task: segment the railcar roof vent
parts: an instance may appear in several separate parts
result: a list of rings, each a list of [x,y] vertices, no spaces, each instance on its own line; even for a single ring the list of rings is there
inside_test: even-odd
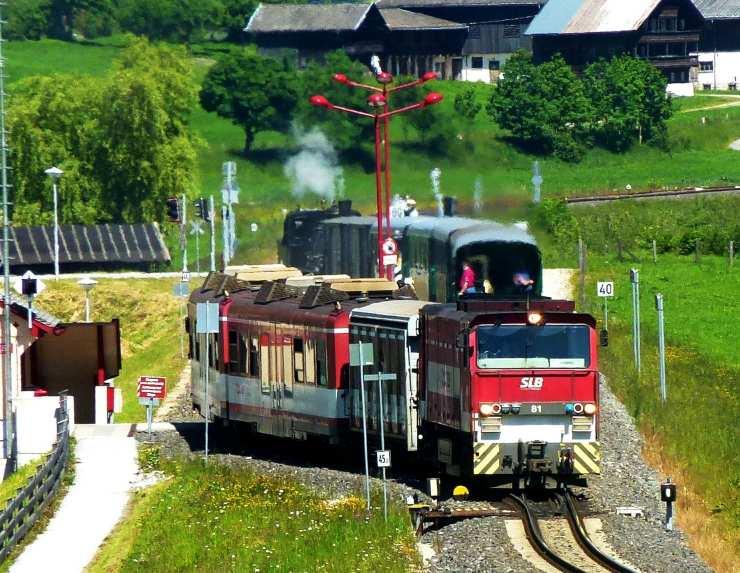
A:
[[[234,276],[218,272],[211,272],[206,278],[200,292],[215,291],[215,296],[219,296],[227,292],[232,293],[249,288],[249,284],[239,280]]]
[[[302,292],[301,290],[284,284],[286,283],[270,281],[262,284],[258,293],[255,298],[254,303],[257,304],[266,304],[277,301],[298,297]]]
[[[344,301],[349,299],[349,295],[345,292],[333,289],[324,285],[314,285],[308,287],[299,305],[299,308],[313,308],[332,303]]]

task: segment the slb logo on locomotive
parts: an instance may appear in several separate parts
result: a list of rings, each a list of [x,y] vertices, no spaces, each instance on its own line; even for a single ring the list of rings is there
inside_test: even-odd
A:
[[[543,386],[543,377],[523,377],[521,380],[520,389],[529,390],[540,390]]]

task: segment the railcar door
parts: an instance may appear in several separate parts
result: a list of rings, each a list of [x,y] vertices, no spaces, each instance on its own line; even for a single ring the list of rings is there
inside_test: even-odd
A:
[[[406,408],[406,433],[407,447],[408,451],[417,451],[418,447],[418,404],[419,400],[418,393],[418,370],[417,366],[419,358],[418,337],[411,337],[405,332],[404,337],[405,358],[404,363],[406,374],[405,396]]]
[[[270,346],[270,378],[273,414],[273,432],[278,435],[284,435],[285,428],[283,406],[284,395],[283,376],[283,337],[277,325],[272,325],[271,333],[272,343]]]

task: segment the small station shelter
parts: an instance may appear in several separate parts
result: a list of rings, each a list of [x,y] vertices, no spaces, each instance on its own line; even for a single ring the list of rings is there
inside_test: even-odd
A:
[[[1,413],[2,424],[10,416],[14,430],[12,451],[17,455],[19,466],[49,450],[56,437],[56,412],[60,404],[60,396],[66,396],[71,423],[109,423],[120,404],[120,395],[113,386],[113,379],[118,375],[121,365],[120,335],[119,322],[66,323],[12,295],[8,306],[0,293],[0,321],[4,312],[11,312],[11,338],[8,345],[0,339],[0,355],[8,350],[11,355],[11,387],[10,400],[6,401],[4,384],[0,383]],[[0,456],[5,452],[4,433],[0,431]],[[0,360],[1,381],[5,379]]]

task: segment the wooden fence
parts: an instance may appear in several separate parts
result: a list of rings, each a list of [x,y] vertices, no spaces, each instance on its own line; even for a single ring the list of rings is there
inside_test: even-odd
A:
[[[65,469],[69,448],[68,415],[66,397],[60,395],[60,407],[56,410],[57,424],[57,439],[51,452],[43,464],[39,465],[35,474],[24,487],[18,489],[17,495],[12,499],[0,513],[0,564],[4,561],[12,550],[39,518],[59,487]]]

